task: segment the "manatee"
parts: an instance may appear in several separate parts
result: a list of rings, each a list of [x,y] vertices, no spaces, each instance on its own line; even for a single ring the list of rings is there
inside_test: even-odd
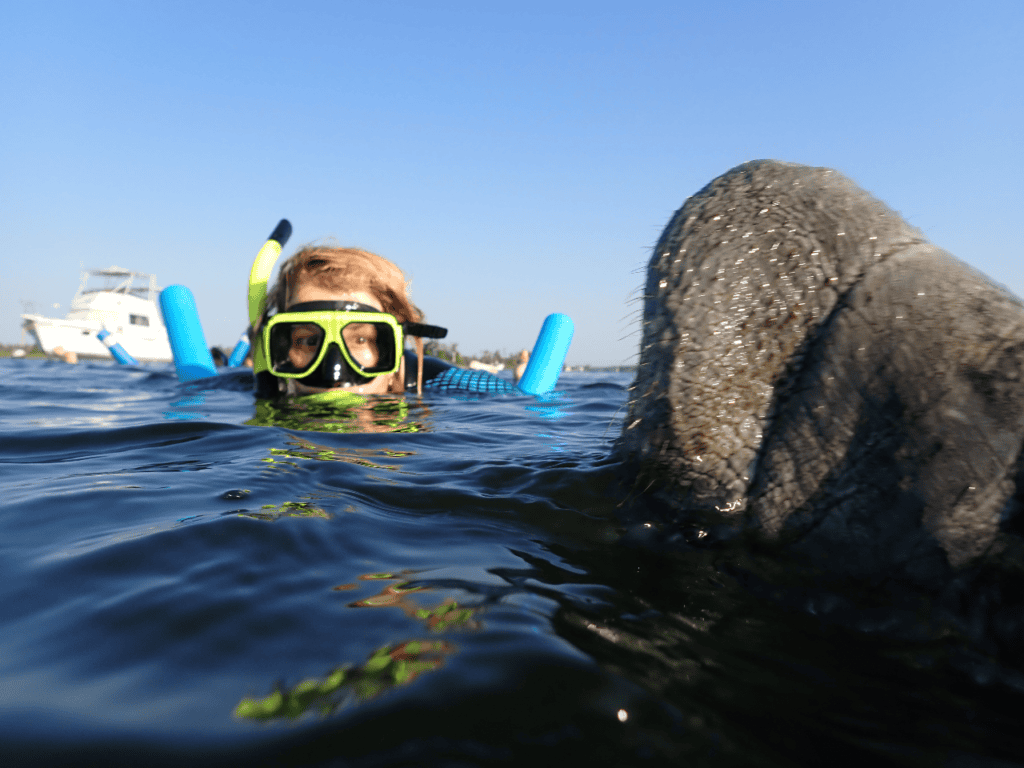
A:
[[[657,498],[669,525],[696,525],[701,531],[743,532],[852,577],[897,573],[924,584],[1005,550],[1020,524],[1024,427],[1024,306],[1014,295],[929,241],[895,212],[834,170],[766,160],[747,163],[732,169],[689,198],[664,229],[648,265],[639,363],[615,456],[635,473],[637,489]]]

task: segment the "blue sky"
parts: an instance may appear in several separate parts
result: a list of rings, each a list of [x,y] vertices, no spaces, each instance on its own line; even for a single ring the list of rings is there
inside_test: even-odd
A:
[[[327,237],[387,255],[412,277],[414,301],[467,352],[530,347],[547,313],[565,311],[577,324],[569,363],[616,364],[634,362],[638,342],[637,295],[651,247],[673,211],[712,178],[744,161],[767,157],[837,168],[895,208],[930,239],[1023,295],[1021,181],[1024,165],[1024,2],[556,2],[303,2],[7,3],[0,59],[0,219],[6,252],[0,290],[0,342],[18,342],[22,300],[62,317],[78,283],[79,268],[117,265],[156,273],[162,285],[183,283],[193,290],[209,343],[231,345],[245,324],[245,283],[252,258],[280,217],[290,218],[295,230],[287,249]]]

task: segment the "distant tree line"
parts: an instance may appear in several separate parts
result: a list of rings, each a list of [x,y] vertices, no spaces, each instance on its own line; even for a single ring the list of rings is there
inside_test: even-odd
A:
[[[0,357],[10,357],[14,351],[20,349],[25,351],[28,357],[46,357],[40,347],[36,344],[29,345],[27,344],[0,344]]]
[[[481,352],[473,355],[464,355],[458,351],[458,342],[445,343],[436,340],[432,340],[424,344],[424,350],[426,354],[439,358],[463,367],[468,366],[470,360],[477,360],[489,364],[503,364],[507,370],[514,370],[520,361],[519,352],[510,355],[498,350]],[[635,371],[636,365],[599,366],[581,365],[572,366],[572,370],[589,371],[628,372]]]
[[[509,369],[514,369],[519,361],[519,352],[509,355],[500,350],[486,351],[471,355],[464,355],[459,351],[457,342],[451,342],[447,343],[436,340],[432,340],[424,344],[424,350],[426,354],[448,361],[460,366],[467,366],[470,360],[476,360],[490,365],[502,364]]]

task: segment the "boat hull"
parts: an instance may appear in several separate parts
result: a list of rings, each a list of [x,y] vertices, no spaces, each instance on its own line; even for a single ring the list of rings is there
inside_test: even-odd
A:
[[[68,352],[73,352],[80,358],[111,359],[110,352],[96,336],[103,327],[101,322],[87,319],[77,320],[49,318],[37,315],[22,315],[26,329],[33,337],[45,354],[52,355],[55,348],[61,347]],[[120,329],[118,335],[121,344],[130,355],[140,362],[171,362],[173,358],[165,329],[161,324],[137,329],[131,327]]]

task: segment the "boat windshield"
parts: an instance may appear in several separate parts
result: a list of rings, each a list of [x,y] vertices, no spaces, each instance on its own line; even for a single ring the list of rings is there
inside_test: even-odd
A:
[[[78,292],[78,296],[84,296],[88,294],[104,292],[111,292],[134,296],[147,301],[155,301],[158,292],[156,277],[152,275],[133,271],[117,267],[110,267],[105,269],[84,271]]]

